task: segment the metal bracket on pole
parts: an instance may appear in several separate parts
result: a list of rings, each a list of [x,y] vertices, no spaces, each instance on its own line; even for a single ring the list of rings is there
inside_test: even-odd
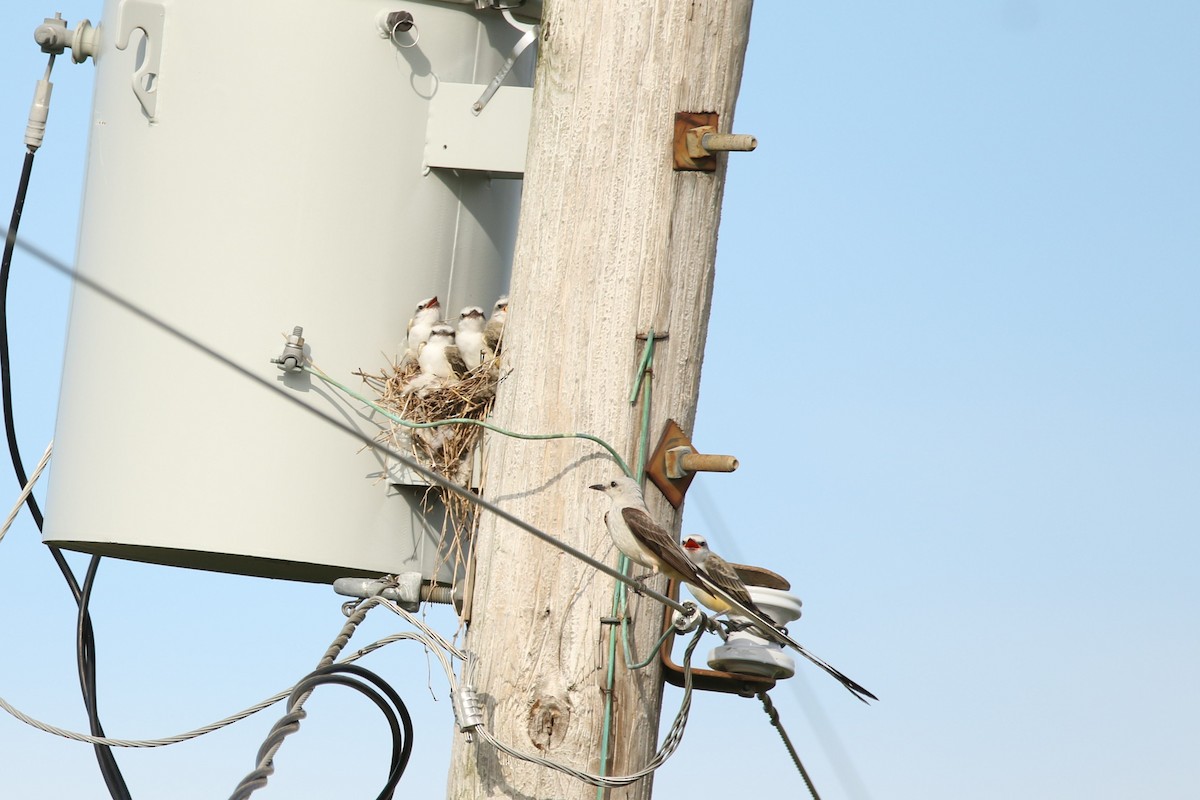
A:
[[[675,117],[673,150],[674,166],[675,171],[697,171],[712,172],[716,170],[717,164],[715,152],[752,151],[758,146],[754,135],[722,133],[718,131],[719,115],[714,112],[678,112]]]
[[[701,471],[714,472],[733,472],[740,464],[734,456],[701,454],[693,447],[690,439],[674,420],[668,420],[662,438],[647,463],[646,474],[674,507],[679,508],[695,472]]]

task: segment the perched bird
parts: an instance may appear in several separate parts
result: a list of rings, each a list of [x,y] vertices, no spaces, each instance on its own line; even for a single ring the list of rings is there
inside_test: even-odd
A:
[[[663,572],[678,581],[694,586],[728,606],[728,610],[749,621],[766,637],[792,648],[834,677],[849,691],[865,703],[867,698],[879,699],[869,691],[805,649],[755,607],[749,607],[691,560],[684,549],[648,513],[639,484],[631,478],[621,476],[606,483],[593,485],[591,489],[603,492],[610,498],[612,505],[605,517],[606,526],[617,547],[632,560],[657,572]],[[738,584],[745,591],[739,579]]]
[[[631,478],[621,476],[607,483],[592,485],[591,489],[603,492],[611,498],[612,506],[605,516],[606,526],[616,546],[633,561],[651,569],[653,573],[662,572],[677,581],[703,585],[704,580],[696,566],[690,562],[680,546],[647,512],[639,485]]]
[[[509,300],[508,295],[503,295],[496,300],[493,307],[492,314],[484,329],[484,344],[491,355],[499,355],[501,351]]]
[[[722,558],[710,550],[705,537],[693,534],[684,538],[681,544],[688,559],[714,583],[724,589],[726,593],[746,608],[760,614],[764,614],[753,601],[746,586],[734,568]],[[701,587],[687,582],[687,587],[701,604],[718,614],[731,611],[734,607],[722,598],[706,591]]]
[[[423,345],[428,341],[433,327],[438,323],[441,311],[440,304],[437,297],[433,296],[422,301],[417,305],[414,315],[408,323],[407,330],[405,361],[417,358]]]
[[[461,310],[456,332],[456,343],[469,370],[479,366],[482,361],[482,352],[484,348],[484,333],[485,321],[483,309],[477,306],[471,306]]]
[[[442,323],[433,326],[428,340],[418,355],[418,363],[422,374],[445,380],[451,380],[465,374],[466,367],[455,341],[455,331],[450,325]]]

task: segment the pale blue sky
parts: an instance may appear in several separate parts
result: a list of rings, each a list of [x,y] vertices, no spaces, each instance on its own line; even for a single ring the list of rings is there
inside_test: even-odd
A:
[[[1193,798],[1200,734],[1200,499],[1200,276],[1200,113],[1200,5],[1183,1],[1056,3],[1021,0],[814,3],[759,0],[735,128],[759,136],[759,151],[731,157],[696,440],[705,450],[737,454],[738,473],[701,479],[706,500],[689,506],[684,529],[707,533],[717,552],[786,574],[806,606],[792,633],[882,698],[868,709],[811,667],[772,695],[824,798]],[[105,561],[94,597],[104,723],[112,736],[157,737],[196,727],[253,703],[307,672],[341,625],[340,600],[326,588]],[[74,669],[74,604],[26,516],[0,545],[0,695],[49,723],[85,729]],[[755,790],[799,797],[805,790],[756,700],[699,696],[681,749],[656,780],[658,797]],[[31,467],[53,433],[68,284],[18,253],[10,295],[15,384],[23,454]],[[386,770],[385,742],[357,743],[356,725],[377,725],[372,708],[336,692],[314,695],[303,731],[287,741],[266,796],[321,796],[344,784],[347,796],[374,796]],[[38,156],[21,234],[67,260],[73,256],[92,68],[59,61],[48,142]],[[135,797],[223,798],[248,770],[275,709],[220,733],[168,749],[117,753]],[[23,0],[0,7],[0,211],[6,219],[23,151],[21,139],[31,91],[45,64],[29,36],[43,14],[99,17],[100,0],[41,7]],[[105,796],[90,748],[56,739],[0,715],[0,782],[6,796]],[[417,751],[400,792],[440,795],[453,724],[444,685],[410,644],[365,662],[393,682],[417,715]],[[363,644],[398,627],[380,614],[360,636]],[[360,759],[364,769],[339,776],[333,765]],[[673,716],[679,693],[668,691],[663,716]]]

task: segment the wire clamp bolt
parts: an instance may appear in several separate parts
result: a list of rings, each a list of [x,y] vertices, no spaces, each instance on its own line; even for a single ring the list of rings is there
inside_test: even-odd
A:
[[[292,334],[287,337],[287,341],[280,356],[270,359],[272,363],[278,365],[279,369],[284,371],[297,372],[301,370],[305,362],[303,328],[299,326],[295,326]]]

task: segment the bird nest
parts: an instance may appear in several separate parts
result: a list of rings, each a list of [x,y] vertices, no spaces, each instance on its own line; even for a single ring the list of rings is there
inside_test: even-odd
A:
[[[377,394],[376,404],[415,426],[393,422],[379,437],[380,441],[401,453],[410,454],[417,462],[446,479],[468,489],[479,489],[482,483],[481,460],[477,456],[485,428],[469,423],[435,424],[454,419],[483,420],[491,413],[500,376],[498,367],[493,359],[461,377],[415,388],[421,370],[414,359],[398,364],[391,364],[378,374],[355,372]],[[446,512],[442,536],[442,560],[450,564],[453,575],[464,575],[467,555],[477,520],[472,503],[448,488],[431,485],[423,501],[425,513],[431,512],[429,492],[435,492]]]
[[[473,474],[462,465],[472,466],[474,448],[481,438],[482,427],[471,424],[434,424],[451,419],[483,420],[490,414],[496,393],[497,377],[493,371],[481,366],[461,378],[446,381],[412,390],[413,383],[420,371],[414,360],[404,364],[391,366],[380,375],[358,374],[378,392],[378,405],[418,426],[413,428],[396,422],[384,436],[387,442],[402,451],[409,451],[423,465],[448,479],[465,486],[469,485]]]

